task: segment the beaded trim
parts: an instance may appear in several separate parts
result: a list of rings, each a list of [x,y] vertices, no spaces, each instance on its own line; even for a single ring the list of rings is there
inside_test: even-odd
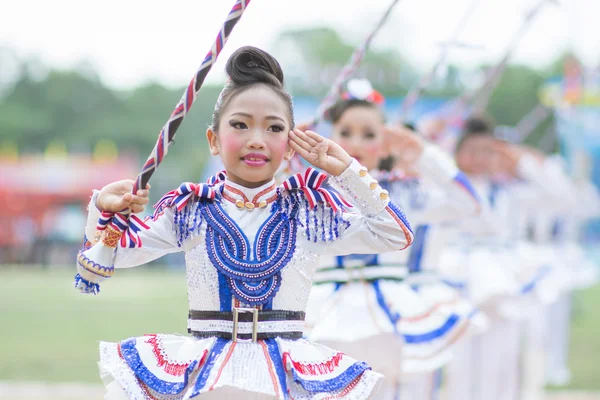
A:
[[[286,320],[284,321],[259,321],[257,324],[257,329],[258,333],[289,333],[302,332],[305,324],[304,320],[293,321],[291,320]],[[233,321],[217,320],[219,319],[209,320],[194,320],[190,319],[188,322],[188,329],[192,331],[203,332],[218,332],[231,334],[234,325]],[[253,330],[253,322],[238,322],[238,335],[247,334],[252,334]]]
[[[157,366],[162,368],[167,374],[174,376],[180,376],[184,375],[187,369],[193,360],[193,359],[182,362],[177,362],[169,358],[164,349],[162,343],[162,338],[156,334],[147,334],[146,337],[145,343],[149,344],[152,348],[153,353],[156,358]],[[203,364],[209,351],[205,349],[199,361],[199,365]]]
[[[166,395],[179,395],[188,386],[189,376],[198,368],[206,362],[206,355],[202,356],[201,360],[193,360],[187,367],[183,374],[184,379],[180,382],[171,382],[160,379],[147,368],[142,360],[137,348],[136,338],[131,338],[118,343],[118,350],[122,358],[126,362],[137,377],[141,381],[151,389],[158,393]]]
[[[403,250],[412,244],[413,240],[413,232],[411,227],[406,217],[406,216],[400,208],[392,202],[389,202],[385,209],[394,219],[402,229],[405,235],[407,242],[406,246],[399,250]]]
[[[343,212],[341,209],[335,210],[326,203],[320,203],[312,204],[306,196],[305,192],[296,189],[279,191],[278,205],[284,212],[284,214],[291,218],[296,218],[299,224],[304,230],[304,234],[308,241],[318,242],[316,241],[329,242],[334,241],[340,238],[344,229],[350,226],[350,222],[343,218]]]
[[[114,266],[106,267],[108,266],[103,266],[93,261],[84,255],[85,250],[81,250],[78,254],[77,258],[77,262],[80,267],[89,272],[102,278],[109,278],[113,276],[114,272]]]
[[[296,249],[296,234],[297,228],[295,219],[288,218],[280,208],[274,205],[268,218],[259,229],[256,238],[256,242],[251,255],[249,241],[242,231],[217,202],[205,204],[202,208],[202,214],[207,223],[206,234],[206,246],[209,258],[211,262],[218,272],[226,277],[226,281],[235,298],[249,305],[263,305],[273,298],[279,289],[281,282],[281,276],[280,271],[289,263]]]

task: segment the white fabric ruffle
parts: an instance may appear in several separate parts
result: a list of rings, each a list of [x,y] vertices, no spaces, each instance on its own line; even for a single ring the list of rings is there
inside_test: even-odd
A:
[[[203,399],[283,399],[290,395],[293,399],[315,400],[344,395],[345,399],[366,399],[377,389],[383,377],[378,373],[371,371],[367,365],[344,354],[321,345],[299,340],[272,339],[258,342],[242,341],[235,342],[216,338],[200,339],[184,336],[159,334],[127,339],[119,343],[100,343],[100,364],[101,376],[107,385],[107,400],[126,399],[189,399],[198,396]]]

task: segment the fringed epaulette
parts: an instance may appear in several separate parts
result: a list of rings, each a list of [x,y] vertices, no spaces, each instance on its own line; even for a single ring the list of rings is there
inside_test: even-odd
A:
[[[177,237],[177,243],[181,247],[184,241],[190,237],[193,233],[198,233],[201,227],[203,219],[202,214],[203,205],[208,201],[212,201],[216,198],[215,185],[225,180],[226,176],[225,172],[220,172],[207,180],[207,183],[193,183],[187,182],[180,185],[178,189],[166,193],[154,206],[154,212],[151,217],[154,221],[161,216],[166,208],[173,208],[174,214],[173,224]]]
[[[300,173],[293,175],[282,183],[283,190],[280,194],[279,206],[289,215],[297,220],[304,229],[304,233],[308,240],[315,242],[319,241],[328,242],[336,240],[340,237],[341,233],[350,223],[343,218],[343,212],[353,207],[341,195],[331,188],[322,187],[328,175],[308,167],[304,174]]]

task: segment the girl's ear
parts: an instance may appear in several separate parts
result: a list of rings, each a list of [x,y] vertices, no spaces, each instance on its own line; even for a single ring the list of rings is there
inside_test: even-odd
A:
[[[219,143],[217,134],[210,128],[208,128],[206,134],[207,139],[209,146],[211,154],[212,155],[218,155],[220,152],[219,147]]]
[[[288,145],[285,152],[284,153],[284,160],[286,161],[290,161],[293,156],[294,156],[295,152],[288,143]]]

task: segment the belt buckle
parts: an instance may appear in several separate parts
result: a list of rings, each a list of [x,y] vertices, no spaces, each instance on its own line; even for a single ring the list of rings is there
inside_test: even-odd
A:
[[[232,339],[235,343],[237,340],[239,325],[239,313],[253,313],[252,330],[252,342],[257,342],[258,330],[258,308],[247,308],[233,307],[233,326]]]

